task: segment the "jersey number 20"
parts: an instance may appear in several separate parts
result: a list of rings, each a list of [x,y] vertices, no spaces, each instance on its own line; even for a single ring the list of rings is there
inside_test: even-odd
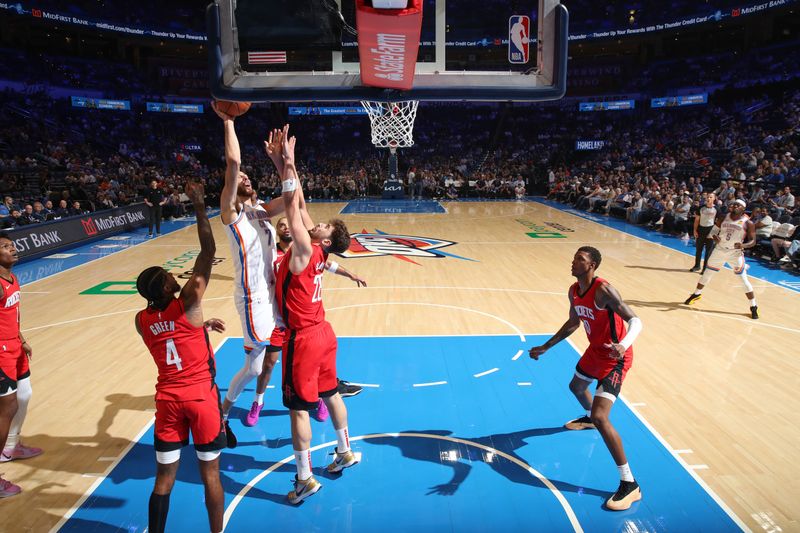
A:
[[[181,359],[179,355],[175,344],[173,339],[166,339],[166,361],[167,365],[175,365],[178,371],[182,371]]]
[[[314,276],[314,283],[315,287],[314,292],[312,296],[312,303],[314,303],[322,301],[322,280],[323,274],[319,274]]]

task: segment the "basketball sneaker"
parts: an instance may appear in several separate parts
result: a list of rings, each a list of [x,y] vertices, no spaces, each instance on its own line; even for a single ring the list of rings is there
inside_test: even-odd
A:
[[[750,307],[751,317],[753,319],[759,319],[758,308],[757,306],[752,306]]]
[[[224,426],[226,437],[226,447],[232,449],[237,447],[238,441],[235,435],[230,427],[229,422],[225,419]]]
[[[637,482],[620,481],[619,489],[606,501],[606,507],[611,510],[616,511],[621,511],[629,509],[633,503],[642,499],[642,496],[640,488]]]
[[[16,446],[12,448],[4,449],[0,457],[0,463],[15,460],[28,459],[42,454],[43,450],[40,448],[25,446],[19,441]]]
[[[338,453],[338,447],[335,451],[335,458],[333,462],[327,466],[327,471],[330,473],[339,473],[344,469],[355,465],[361,461],[361,453],[356,453],[351,450],[343,453]]]
[[[316,411],[316,413],[314,417],[317,421],[322,422],[326,421],[329,417],[329,412],[325,403],[322,399],[319,399]]]
[[[684,305],[690,305],[699,300],[702,298],[702,295],[693,293],[684,301]]]
[[[0,475],[0,498],[4,498],[13,496],[19,494],[22,488],[4,479]]]
[[[343,397],[349,397],[354,396],[358,394],[362,391],[362,387],[350,383],[342,380],[338,380],[338,385],[337,390],[339,394]]]
[[[312,476],[306,480],[302,481],[295,476],[294,485],[294,489],[287,494],[288,501],[293,504],[299,504],[305,499],[311,496],[320,490],[323,486]]]
[[[595,425],[594,425],[589,417],[585,415],[578,418],[570,421],[566,423],[564,427],[569,430],[574,430],[595,429]]]
[[[259,404],[255,401],[253,401],[250,409],[245,418],[244,423],[245,426],[252,427],[258,423],[260,412],[264,404]]]

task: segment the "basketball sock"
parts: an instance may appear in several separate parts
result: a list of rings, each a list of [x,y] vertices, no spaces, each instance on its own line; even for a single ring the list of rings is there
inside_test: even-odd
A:
[[[294,456],[296,461],[297,473],[298,480],[304,481],[312,476],[311,465],[310,450],[306,449],[307,450],[294,450]]]
[[[694,294],[698,294],[696,295],[702,294],[702,290],[704,289],[695,289]]]
[[[14,448],[18,443],[22,427],[26,418],[29,403],[32,396],[31,379],[28,377],[18,381],[16,394],[18,407],[9,427],[8,437],[4,446],[4,449]]]
[[[256,403],[259,405],[263,405],[264,401],[263,399],[264,397],[264,393],[256,393],[255,398]]]
[[[586,410],[586,416],[587,418],[591,418],[591,410]]]
[[[350,450],[348,427],[346,426],[341,429],[336,429],[337,441],[337,453],[344,453]]]
[[[753,298],[749,300],[750,302],[750,306],[753,307],[757,306],[756,300],[757,299]]]
[[[634,478],[628,463],[622,465],[618,465],[618,470],[622,481],[633,482]]]
[[[149,503],[149,524],[148,531],[152,533],[163,533],[165,530],[165,526],[169,508],[170,494],[160,495],[151,492]]]

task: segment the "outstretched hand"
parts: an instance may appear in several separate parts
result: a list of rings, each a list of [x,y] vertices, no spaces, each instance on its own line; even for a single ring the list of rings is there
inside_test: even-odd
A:
[[[212,101],[211,106],[211,107],[218,116],[224,121],[230,120],[234,120],[235,117],[234,117],[223,112],[218,108],[217,103],[216,101]]]
[[[296,138],[293,136],[290,137],[288,133],[289,129],[289,125],[287,123],[284,127],[281,133],[282,136],[281,141],[281,151],[284,163],[287,165],[292,164],[293,166],[295,159],[295,152]]]
[[[276,166],[280,169],[279,165],[283,165],[282,152],[283,131],[280,129],[273,129],[269,134],[268,140],[264,142],[265,150],[267,154]]]
[[[192,182],[190,181],[186,183],[185,192],[193,204],[203,203],[205,198],[204,191],[204,185],[199,182]]]
[[[225,330],[225,323],[223,320],[216,318],[211,318],[204,322],[204,325],[206,329],[214,331],[222,334]]]

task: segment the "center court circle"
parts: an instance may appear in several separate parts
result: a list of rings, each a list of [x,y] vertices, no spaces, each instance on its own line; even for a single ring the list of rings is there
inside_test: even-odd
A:
[[[364,455],[363,463],[345,471],[342,476],[330,478],[320,474],[325,464],[314,464],[315,475],[323,485],[323,489],[298,507],[289,505],[285,498],[294,476],[293,454],[275,463],[246,484],[226,507],[225,525],[230,531],[247,530],[268,523],[273,527],[288,527],[301,530],[341,531],[404,530],[414,526],[433,530],[439,526],[464,531],[494,529],[507,530],[513,527],[538,530],[583,531],[572,507],[553,482],[519,458],[482,443],[450,436],[447,431],[429,431],[424,433],[412,432],[370,434],[351,438],[351,442],[363,441],[370,446],[360,448]],[[276,471],[283,473],[282,482],[272,481],[267,488],[260,482]],[[311,452],[334,447],[337,442],[331,441],[311,448]],[[511,483],[497,484],[496,476],[506,477]],[[265,500],[276,503],[265,509]]]

